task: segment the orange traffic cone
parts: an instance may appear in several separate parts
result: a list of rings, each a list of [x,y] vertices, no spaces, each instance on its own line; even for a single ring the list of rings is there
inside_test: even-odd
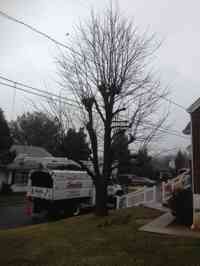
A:
[[[32,215],[32,203],[30,198],[28,197],[27,196],[26,205],[26,213],[29,217],[30,216]]]

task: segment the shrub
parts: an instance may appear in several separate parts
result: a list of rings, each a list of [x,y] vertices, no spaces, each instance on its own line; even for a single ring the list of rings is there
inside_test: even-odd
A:
[[[171,210],[173,215],[176,216],[176,221],[181,224],[190,226],[192,224],[193,218],[193,195],[191,190],[189,189],[185,190],[179,190],[175,192],[174,193],[172,197],[169,201],[169,206]]]

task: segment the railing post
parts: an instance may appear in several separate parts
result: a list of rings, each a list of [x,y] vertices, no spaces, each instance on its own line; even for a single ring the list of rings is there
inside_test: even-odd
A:
[[[172,193],[173,193],[175,185],[174,181],[172,181],[171,185],[171,189]]]
[[[129,203],[128,194],[126,194],[126,207],[128,208],[129,207]],[[130,207],[131,207],[131,206],[130,205]]]
[[[156,192],[157,188],[154,184],[153,189],[153,202],[156,202]]]
[[[116,209],[119,209],[119,205],[120,197],[118,196],[116,196]]]
[[[162,202],[166,201],[165,200],[165,182],[163,180],[162,185]]]
[[[144,205],[146,202],[146,186],[144,186]]]

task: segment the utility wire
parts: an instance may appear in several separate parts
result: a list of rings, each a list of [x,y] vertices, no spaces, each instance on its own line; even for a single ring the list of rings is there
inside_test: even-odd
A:
[[[175,135],[179,135],[181,137],[185,139],[189,139],[185,136],[180,135],[180,132],[177,130],[172,130],[162,126],[160,126],[160,129],[165,131],[169,131],[171,133]],[[143,122],[148,125],[155,126],[156,128],[157,125],[151,122],[145,121]]]
[[[160,127],[158,129],[157,127],[158,125],[151,122],[145,121],[143,121],[142,125],[146,125],[150,127],[151,128],[155,128],[153,129],[157,128],[157,130],[161,132],[168,133],[168,134],[183,138],[187,140],[189,139],[185,136],[181,135],[179,131],[175,130],[173,130],[173,131],[162,126],[158,126]]]
[[[40,35],[41,36],[42,36],[53,42],[57,45],[61,46],[69,50],[74,53],[76,53],[80,55],[78,52],[76,52],[70,47],[55,39],[49,35],[37,29],[37,28],[30,25],[26,23],[21,20],[14,18],[16,17],[11,16],[6,13],[2,11],[0,11],[0,16],[1,16],[7,19],[22,25],[32,31]]]
[[[78,55],[81,56],[81,54],[74,50],[70,47],[57,40],[46,33],[43,32],[37,29],[37,28],[30,25],[21,20],[14,18],[16,17],[11,16],[4,12],[0,10],[0,16],[1,16],[9,20],[22,25],[32,31],[46,38],[51,41],[57,45],[61,46],[69,50],[73,53]],[[168,98],[164,96],[162,96],[160,97],[167,101],[171,103],[185,111],[187,111],[185,107]]]
[[[188,138],[184,136],[183,136],[180,134],[178,134],[166,129],[161,126],[161,127],[157,129],[157,130],[161,132],[168,133],[170,135],[176,136],[182,138],[186,140],[188,140]]]
[[[2,79],[6,81],[11,82],[14,84],[19,85],[26,88],[30,89],[37,92],[47,94],[48,96],[50,95],[57,98],[62,99],[66,102],[67,101],[69,101],[70,103],[70,101],[77,104],[77,102],[75,100],[60,96],[54,93],[33,87],[29,85],[25,84],[21,82],[16,81],[8,78],[4,76],[0,75],[0,79]]]
[[[185,139],[189,139],[187,137],[180,134],[180,131],[172,129],[172,130],[162,126],[160,126],[158,130],[161,129],[162,131],[169,132],[172,134],[176,135]],[[114,125],[113,128],[117,128],[116,129],[121,127],[122,128],[128,128],[128,126],[124,124],[128,122],[127,120],[121,120],[120,122],[119,117],[117,121],[112,121],[116,123],[116,122],[122,124],[120,125]],[[147,120],[144,120],[142,123],[142,125],[147,125],[151,127],[152,128],[156,128],[158,125],[151,122]],[[138,122],[138,120],[134,121],[137,122]]]
[[[187,112],[187,109],[183,106],[168,98],[161,95],[160,97],[164,99],[164,100],[169,102],[169,103],[173,104],[178,107]]]
[[[0,81],[0,85],[6,86],[16,89],[14,90],[19,90],[24,92],[27,93],[37,96],[42,97],[46,99],[57,101],[59,101],[60,103],[60,99],[52,99],[52,97],[47,95],[41,94],[40,93],[31,91],[27,89],[17,87],[16,84],[16,83],[13,85],[5,83]],[[161,126],[159,127],[161,128],[157,129],[158,131],[168,133],[170,135],[172,135],[183,138],[188,140],[189,139],[179,134],[169,130]],[[154,124],[149,122],[144,122],[144,124],[146,124],[150,126],[152,128],[156,127],[157,125]],[[77,108],[78,106],[79,105],[72,104],[66,101],[62,101],[64,100],[61,101],[69,105]],[[55,95],[59,97],[59,96],[55,94],[52,95]],[[46,91],[45,93],[47,93]]]
[[[49,100],[52,100],[60,102],[60,100],[56,98],[57,99],[50,97],[52,96],[46,96],[48,95],[41,94],[34,92],[31,91],[23,88],[20,88],[14,85],[8,84],[0,81],[0,85],[6,86],[12,88],[13,88],[17,90],[23,91],[23,92],[31,94],[37,96],[42,97]],[[62,102],[69,105],[77,108],[78,106],[79,105],[72,104],[68,102],[62,100]]]
[[[16,95],[16,84],[14,84],[14,88],[15,87],[13,91],[12,107],[11,116],[11,120],[14,120],[15,107]]]

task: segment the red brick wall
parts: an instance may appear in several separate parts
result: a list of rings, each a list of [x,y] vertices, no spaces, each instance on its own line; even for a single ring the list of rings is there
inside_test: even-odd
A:
[[[197,112],[192,113],[191,117],[192,123],[192,139],[193,157],[193,179],[194,193],[200,194],[200,111],[195,111]]]

